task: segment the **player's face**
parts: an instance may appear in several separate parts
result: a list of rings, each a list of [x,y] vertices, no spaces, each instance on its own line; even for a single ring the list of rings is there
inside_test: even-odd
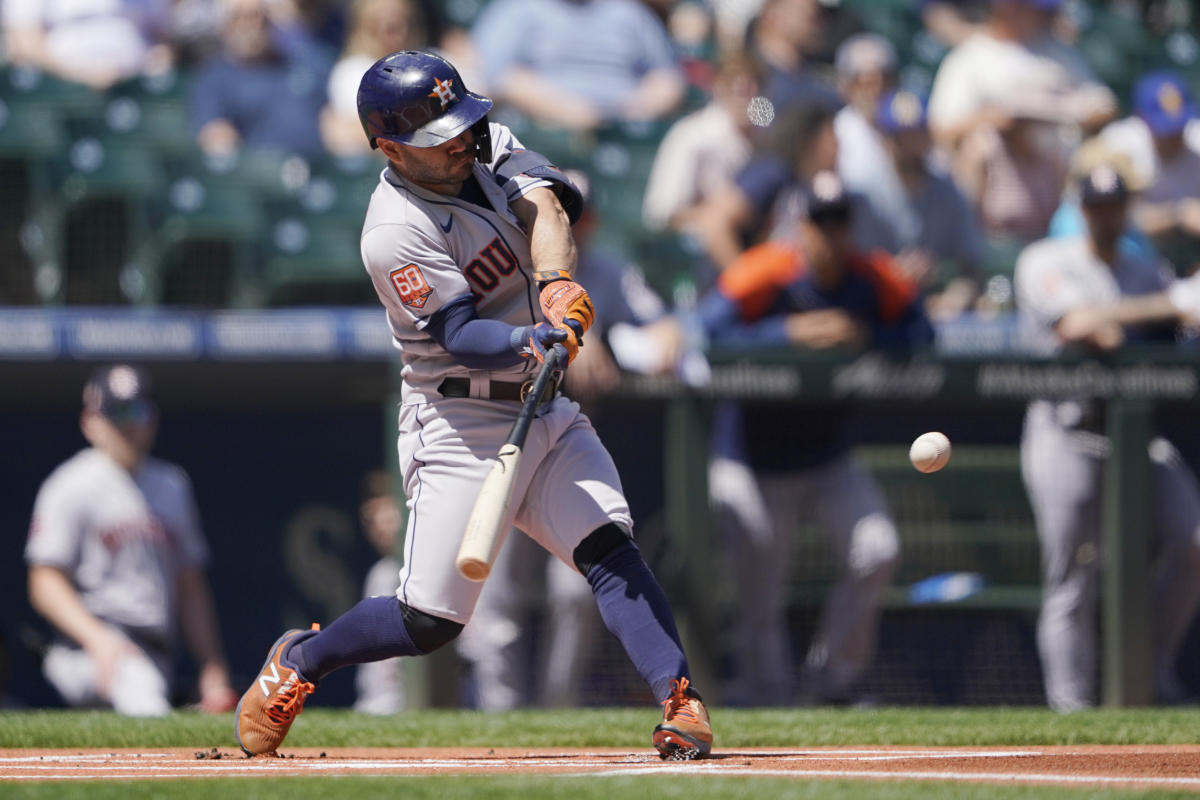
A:
[[[1113,247],[1124,231],[1127,219],[1128,203],[1123,199],[1114,199],[1101,202],[1083,204],[1082,210],[1092,238],[1100,247],[1108,249]]]
[[[450,195],[457,195],[463,184],[471,174],[475,158],[475,135],[468,129],[455,138],[435,147],[421,148],[380,140],[380,147],[401,175],[413,183],[435,193]]]
[[[133,469],[149,452],[153,445],[157,430],[157,418],[154,414],[127,419],[113,419],[93,411],[85,411],[81,420],[81,426],[85,437],[94,447],[103,452],[128,469]]]

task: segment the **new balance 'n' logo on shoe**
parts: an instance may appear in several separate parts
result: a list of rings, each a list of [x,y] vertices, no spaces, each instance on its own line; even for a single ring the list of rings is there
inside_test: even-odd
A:
[[[652,741],[663,759],[678,760],[690,760],[704,757],[710,753],[713,738],[708,714],[698,693],[689,687],[689,678],[683,677],[671,683],[672,695],[663,702],[664,710],[663,721],[655,729]]]
[[[283,653],[296,641],[314,635],[320,626],[314,624],[311,632],[295,629],[285,632],[272,646],[258,677],[246,691],[238,705],[235,717],[235,735],[243,751],[252,756],[274,752],[282,742],[296,717],[302,710],[305,698],[315,690],[315,685],[302,679],[297,671],[283,662]]]

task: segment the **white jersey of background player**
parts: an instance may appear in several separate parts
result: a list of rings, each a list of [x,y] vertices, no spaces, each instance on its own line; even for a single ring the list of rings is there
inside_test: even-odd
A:
[[[491,101],[468,91],[452,64],[427,52],[403,51],[377,61],[359,83],[358,107],[367,137],[390,161],[370,202],[360,244],[364,263],[381,301],[403,362],[398,454],[409,511],[399,588],[394,596],[366,598],[321,631],[287,631],[274,643],[260,676],[241,698],[235,730],[241,747],[252,755],[276,750],[315,683],[339,667],[397,656],[424,655],[454,639],[470,617],[482,586],[459,575],[454,562],[473,502],[519,411],[525,380],[551,347],[563,347],[572,358],[595,315],[586,292],[572,278],[577,254],[568,221],[579,200],[576,188],[541,156],[525,150],[504,126],[487,124]],[[706,709],[690,684],[689,670],[666,598],[632,541],[632,523],[614,463],[577,404],[554,392],[552,385],[529,429],[504,529],[513,524],[560,560],[586,576],[604,620],[665,710],[652,742],[664,757],[696,758],[708,753],[712,739]]]
[[[1100,567],[1101,473],[1111,447],[1105,435],[1103,408],[1098,401],[1068,399],[1032,401],[1026,415],[1021,447],[1022,473],[1034,513],[1042,550],[1043,600],[1038,625],[1038,641],[1048,703],[1064,712],[1097,703],[1096,602]],[[1032,345],[1045,352],[1066,344],[1102,351],[1119,347],[1124,341],[1171,340],[1176,324],[1197,319],[1196,281],[1173,282],[1163,264],[1123,250],[1119,241],[1126,224],[1128,193],[1116,171],[1100,166],[1082,180],[1079,193],[1088,231],[1081,236],[1039,241],[1024,249],[1016,265],[1015,284],[1023,332]],[[1125,531],[1125,535],[1153,535],[1152,550],[1159,557],[1154,586],[1156,685],[1159,701],[1180,700],[1183,694],[1174,670],[1175,655],[1200,600],[1200,493],[1194,477],[1171,444],[1160,437],[1151,441],[1153,531]]]
[[[42,662],[47,679],[70,705],[111,705],[120,713],[139,716],[166,714],[170,709],[171,661],[178,618],[201,667],[201,704],[209,711],[228,711],[236,698],[230,689],[204,566],[208,559],[189,479],[180,467],[148,456],[157,422],[144,373],[125,364],[97,370],[85,389],[81,428],[93,446],[80,452],[55,469],[37,493],[25,556],[30,566],[30,595],[33,606],[56,627],[57,637]]]

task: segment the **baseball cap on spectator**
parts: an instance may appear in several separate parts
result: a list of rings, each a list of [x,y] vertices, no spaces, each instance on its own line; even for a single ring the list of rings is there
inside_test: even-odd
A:
[[[98,368],[91,375],[84,389],[83,402],[85,410],[96,412],[116,423],[146,422],[153,417],[157,410],[150,396],[150,379],[143,369],[127,364],[117,364]]]
[[[1080,203],[1085,206],[1097,205],[1126,200],[1129,194],[1127,186],[1116,169],[1108,165],[1100,165],[1081,178],[1079,185]]]
[[[834,172],[822,170],[813,176],[807,194],[807,215],[809,220],[818,225],[846,223],[851,217],[851,201],[840,178]]]
[[[859,33],[848,38],[838,47],[835,56],[834,66],[839,77],[852,78],[865,73],[876,72],[890,73],[897,69],[898,61],[896,50],[888,40],[876,34],[870,33]]]
[[[893,134],[902,131],[922,129],[926,126],[926,105],[921,96],[909,90],[897,89],[885,93],[880,99],[876,110],[875,121],[878,128],[886,134]]]
[[[1135,115],[1142,118],[1155,136],[1168,136],[1181,133],[1195,113],[1196,109],[1187,86],[1179,75],[1165,71],[1152,73],[1141,78],[1134,87],[1132,104]]]

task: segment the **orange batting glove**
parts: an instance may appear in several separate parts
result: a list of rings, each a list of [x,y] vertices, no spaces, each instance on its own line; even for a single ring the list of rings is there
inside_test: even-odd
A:
[[[570,279],[570,274],[563,270],[536,274],[541,288],[539,300],[544,316],[554,327],[563,327],[572,333],[568,341],[576,349],[583,344],[583,335],[593,324],[595,317],[594,308],[586,290],[580,285]]]

